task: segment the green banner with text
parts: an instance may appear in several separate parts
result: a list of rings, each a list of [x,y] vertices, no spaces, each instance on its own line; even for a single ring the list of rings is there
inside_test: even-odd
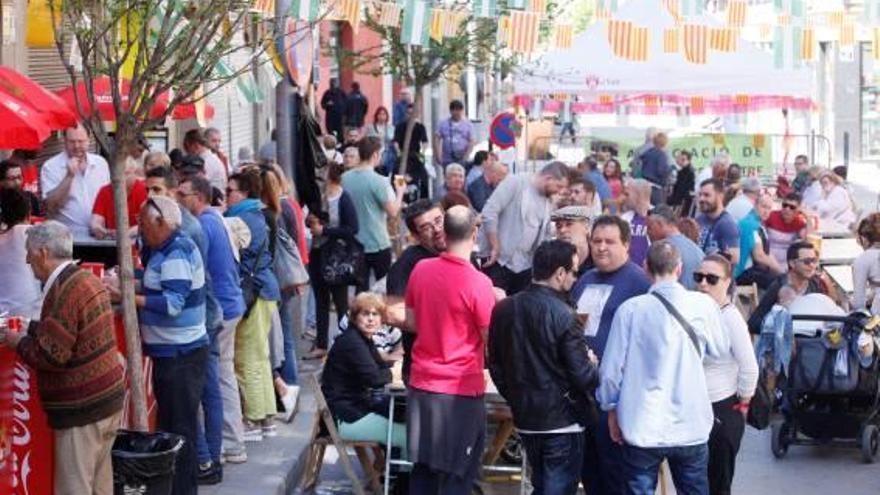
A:
[[[691,153],[693,165],[699,169],[707,166],[712,158],[719,154],[726,154],[730,156],[732,163],[737,163],[744,169],[756,169],[760,171],[773,171],[772,154],[769,137],[762,135],[728,134],[693,135],[670,138],[667,150],[674,156],[678,151],[685,150]],[[618,156],[622,166],[626,169],[633,157],[635,150],[643,144],[641,140],[610,139],[606,140],[618,145]]]

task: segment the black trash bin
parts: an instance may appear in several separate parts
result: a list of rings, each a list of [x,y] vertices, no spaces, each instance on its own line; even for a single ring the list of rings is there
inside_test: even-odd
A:
[[[184,437],[175,434],[160,432],[153,433],[119,430],[112,451],[112,457],[114,488],[114,495],[123,495],[133,493],[144,495],[171,495],[176,459],[178,454],[184,444]]]

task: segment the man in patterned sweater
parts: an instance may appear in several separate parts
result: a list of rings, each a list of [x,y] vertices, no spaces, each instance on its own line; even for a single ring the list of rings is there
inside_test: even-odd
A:
[[[56,221],[48,221],[30,228],[27,233],[27,260],[36,276],[43,284],[44,299],[39,322],[31,322],[27,332],[14,333],[0,329],[0,342],[16,350],[22,360],[37,371],[40,398],[55,436],[55,460],[54,493],[58,495],[96,495],[113,493],[111,451],[122,414],[124,395],[124,369],[117,350],[110,297],[100,281],[89,271],[80,269],[72,260],[73,241],[69,228]]]

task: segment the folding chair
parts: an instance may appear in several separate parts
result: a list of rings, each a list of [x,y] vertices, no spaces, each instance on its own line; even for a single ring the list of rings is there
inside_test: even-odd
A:
[[[376,466],[384,466],[384,454],[381,446],[378,442],[350,441],[341,438],[322,392],[318,372],[311,377],[317,409],[312,429],[310,445],[307,451],[306,463],[301,487],[305,490],[312,489],[318,481],[323,462],[325,452],[328,445],[332,446],[337,450],[344,472],[353,485],[353,491],[355,495],[365,495],[364,487],[355,473],[352,461],[348,454],[349,447],[354,450],[367,477],[371,492],[377,494],[382,492],[381,474],[383,469]],[[369,451],[373,451],[373,461],[369,455]]]

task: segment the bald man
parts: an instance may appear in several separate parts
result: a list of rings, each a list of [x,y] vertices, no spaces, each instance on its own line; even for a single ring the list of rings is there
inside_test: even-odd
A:
[[[94,203],[100,189],[111,181],[108,163],[100,156],[88,152],[90,142],[86,130],[81,127],[67,129],[65,133],[63,152],[53,157],[44,163],[40,173],[41,187],[48,217],[64,224],[70,229],[75,239],[89,236],[89,227]]]

